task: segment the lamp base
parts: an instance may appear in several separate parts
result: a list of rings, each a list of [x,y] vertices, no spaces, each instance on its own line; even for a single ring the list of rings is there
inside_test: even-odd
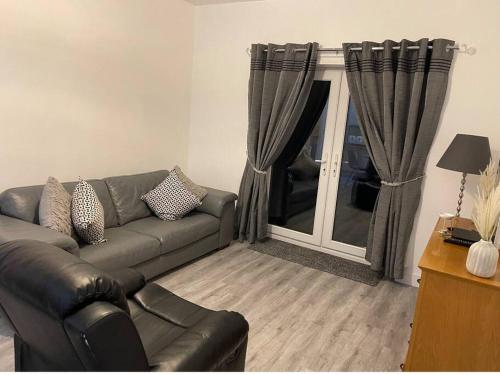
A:
[[[458,204],[457,207],[455,216],[458,217],[460,217],[461,210],[461,206],[463,201],[465,186],[467,173],[463,173],[460,187],[459,198],[457,204]]]

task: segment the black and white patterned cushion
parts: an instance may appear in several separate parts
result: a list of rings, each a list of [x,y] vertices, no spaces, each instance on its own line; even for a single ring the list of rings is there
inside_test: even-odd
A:
[[[80,179],[80,181],[75,188],[72,196],[71,215],[74,228],[81,239],[90,244],[98,244],[106,241],[104,238],[104,212],[103,207],[91,185],[85,181]]]
[[[141,199],[147,203],[156,216],[163,220],[173,221],[181,218],[195,208],[201,205],[200,199],[188,189],[185,186],[174,171],[171,171],[168,177],[154,189],[141,197]]]

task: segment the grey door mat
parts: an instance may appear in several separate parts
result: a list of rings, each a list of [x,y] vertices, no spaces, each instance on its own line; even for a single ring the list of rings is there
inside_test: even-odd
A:
[[[257,242],[249,246],[249,249],[272,256],[276,257],[311,268],[326,272],[345,278],[372,286],[376,286],[382,278],[381,274],[375,271],[371,270],[369,266],[321,252],[273,239],[268,239],[261,242]]]

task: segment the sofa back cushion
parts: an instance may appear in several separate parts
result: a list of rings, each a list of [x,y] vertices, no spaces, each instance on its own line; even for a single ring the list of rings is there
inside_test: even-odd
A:
[[[35,186],[19,187],[9,189],[0,194],[0,212],[1,214],[16,218],[32,223],[39,224],[39,205],[44,185],[37,185]],[[105,182],[101,180],[88,180],[88,182],[94,189],[104,209],[105,221],[105,228],[118,226],[118,222],[114,205]],[[67,182],[62,184],[71,195],[77,183],[77,182]]]
[[[132,175],[111,177],[103,179],[108,187],[112,201],[114,202],[119,225],[123,225],[132,221],[153,215],[146,203],[141,200],[141,196],[147,193],[153,189],[158,185],[168,176],[169,172],[164,170]]]

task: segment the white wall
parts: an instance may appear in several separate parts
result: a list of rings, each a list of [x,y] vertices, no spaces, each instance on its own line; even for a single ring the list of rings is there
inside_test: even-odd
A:
[[[500,151],[500,104],[498,63],[500,59],[500,46],[498,42],[498,15],[500,11],[500,2],[496,0],[469,1],[465,0],[426,0],[415,2],[392,0],[350,0],[266,0],[262,2],[239,3],[197,7],[195,13],[194,58],[192,85],[191,118],[189,145],[189,173],[197,182],[237,192],[245,159],[247,119],[247,87],[250,60],[245,49],[255,42],[275,43],[316,41],[327,47],[338,47],[344,41],[351,41],[395,39],[447,38],[474,46],[477,50],[476,55],[457,54],[451,77],[447,103],[442,118],[441,124],[429,157],[422,199],[407,257],[408,278],[415,278],[418,273],[416,266],[440,211],[455,211],[460,174],[435,168],[436,163],[456,133],[461,132],[488,136],[495,152]],[[464,204],[464,216],[469,216],[471,208],[471,192],[475,189],[476,177],[470,177]]]
[[[61,180],[74,180],[79,176],[86,178],[132,173],[170,167],[176,163],[185,167],[187,159],[194,6],[182,0],[100,0],[92,1],[70,0],[0,0],[0,191],[13,186],[44,183],[49,174]]]

